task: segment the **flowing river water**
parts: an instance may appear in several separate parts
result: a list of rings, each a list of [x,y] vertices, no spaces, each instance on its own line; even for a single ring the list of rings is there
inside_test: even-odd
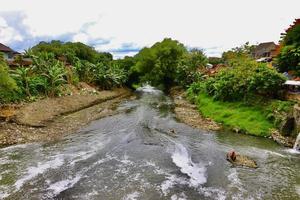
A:
[[[0,199],[95,199],[112,200],[149,199],[153,200],[162,199],[178,200],[191,199],[280,199],[300,199],[300,154],[294,154],[272,142],[272,140],[225,132],[215,133],[194,129],[175,120],[172,110],[172,101],[160,91],[148,86],[140,89],[139,99],[126,102],[119,106],[120,114],[108,117],[95,121],[75,134],[70,135],[62,140],[46,144],[38,143],[18,145],[0,149]],[[226,161],[225,156],[228,151],[233,149],[242,154],[247,155],[255,159],[259,165],[259,169],[234,168]]]

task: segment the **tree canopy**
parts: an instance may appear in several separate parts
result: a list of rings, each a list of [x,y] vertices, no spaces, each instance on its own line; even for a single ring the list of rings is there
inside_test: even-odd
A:
[[[82,60],[85,60],[95,64],[99,62],[108,62],[112,60],[113,58],[111,54],[106,52],[99,52],[97,51],[93,48],[89,46],[79,42],[74,42],[76,43],[70,42],[64,43],[60,41],[54,40],[50,42],[41,42],[37,45],[31,48],[34,54],[35,53],[40,52],[44,52],[53,53],[57,58],[61,56],[65,56],[71,63],[73,61],[73,57],[76,57]]]
[[[296,19],[298,20],[295,20],[294,24],[289,27],[283,35],[281,43],[282,48],[277,58],[277,62],[279,70],[283,72],[291,70],[295,71],[297,75],[300,75],[300,19]]]

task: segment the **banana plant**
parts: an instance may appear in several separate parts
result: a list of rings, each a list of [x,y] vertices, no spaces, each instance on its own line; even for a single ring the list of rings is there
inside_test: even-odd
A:
[[[13,71],[12,72],[12,76],[17,82],[20,88],[24,90],[25,94],[29,97],[33,96],[31,94],[29,85],[31,73],[31,69],[29,66],[28,68],[24,67],[20,67]]]
[[[60,90],[59,91],[60,86],[66,83],[65,77],[66,75],[66,71],[63,64],[59,61],[57,61],[51,65],[48,65],[47,67],[47,71],[42,74],[42,76],[46,77],[48,84],[49,87],[47,88],[48,92],[49,90],[48,95],[54,97]]]

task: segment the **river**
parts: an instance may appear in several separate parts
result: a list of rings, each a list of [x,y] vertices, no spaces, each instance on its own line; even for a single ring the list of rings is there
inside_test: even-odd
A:
[[[176,121],[172,109],[172,101],[160,91],[149,86],[139,89],[139,98],[122,103],[119,107],[119,114],[97,120],[73,134],[59,141],[48,143],[36,143],[12,146],[0,149],[0,199],[89,199],[114,200],[149,199],[153,200],[162,199],[178,200],[191,199],[282,199],[300,199],[300,154],[295,154],[267,139],[226,132],[216,133],[198,130]],[[242,154],[250,156],[257,161],[259,169],[252,169],[240,167],[234,168],[226,161],[225,156],[228,151],[233,149]]]

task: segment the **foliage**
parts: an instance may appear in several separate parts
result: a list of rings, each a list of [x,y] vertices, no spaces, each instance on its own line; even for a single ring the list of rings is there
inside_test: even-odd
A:
[[[20,67],[13,71],[13,75],[12,75],[18,84],[19,88],[26,93],[27,96],[31,97],[31,93],[29,85],[30,80],[30,76],[31,70],[30,68]]]
[[[42,94],[50,96],[54,96],[59,94],[61,86],[66,82],[67,72],[66,74],[66,69],[62,62],[56,59],[53,53],[42,52],[34,54],[33,55],[31,51],[28,55],[32,58],[33,64],[27,67],[20,66],[15,70],[11,72],[18,85],[20,89],[21,94],[30,98],[33,95],[37,95]]]
[[[57,61],[49,65],[48,64],[47,70],[42,73],[41,75],[46,78],[47,87],[46,88],[47,95],[52,96],[58,95],[60,92],[61,87],[66,81],[64,77],[66,76],[66,70],[64,66],[61,62],[57,60]]]
[[[291,70],[296,70],[298,73],[299,75],[300,69],[300,46],[290,45],[286,46],[284,46],[281,50],[281,51],[277,57],[277,62],[279,71],[284,72]]]
[[[281,50],[278,56],[276,61],[278,66],[279,71],[284,72],[291,70],[292,70],[296,71],[297,75],[300,75],[300,19],[299,19],[295,21],[293,25],[291,25],[289,29],[287,29],[286,33],[283,34],[283,37],[281,43]]]
[[[236,66],[226,70],[221,71],[215,76],[207,80],[205,83],[206,92],[211,96],[216,99],[226,101],[233,101],[242,100],[252,95],[262,95],[272,97],[276,97],[279,93],[285,80],[285,77],[274,69],[270,68],[265,64],[259,64],[254,61],[250,61],[246,60],[244,63],[240,63]]]
[[[281,123],[285,121],[286,121],[286,117],[291,113],[292,113],[293,107],[295,103],[290,101],[272,100],[271,102],[266,105],[262,106],[265,108],[265,111],[267,119],[271,120],[277,128],[280,128]]]
[[[111,61],[113,56],[109,53],[103,52],[98,52],[93,48],[89,46],[79,42],[74,43],[70,42],[64,43],[60,41],[56,41],[54,40],[48,43],[46,42],[41,42],[37,45],[33,47],[32,47],[31,51],[36,54],[37,53],[43,52],[52,53],[54,54],[56,58],[62,57],[66,57],[68,61],[72,63],[74,57],[76,57],[80,59],[81,60],[85,60],[94,64],[101,62],[107,63]]]
[[[208,59],[208,63],[213,64],[211,65],[216,65],[221,64],[225,61],[221,58],[219,57],[209,57]]]
[[[104,89],[110,89],[115,87],[119,87],[125,84],[127,80],[128,75],[126,71],[118,65],[117,64],[113,64],[110,66],[100,63],[97,65],[96,72],[96,82],[98,85]]]
[[[283,39],[283,43],[288,46],[289,45],[293,45],[300,46],[300,23],[298,24],[296,24],[290,27],[286,33],[284,35]]]
[[[181,61],[177,67],[176,72],[176,77],[175,82],[180,85],[184,87],[187,87],[194,82],[197,82],[203,80],[203,76],[202,72],[205,68],[208,61],[207,57],[205,55],[202,50],[194,49],[191,50],[191,51],[187,53],[182,57]]]
[[[0,54],[0,102],[3,102],[10,101],[12,97],[12,93],[13,93],[18,89],[16,84],[14,80],[10,75],[8,69],[8,67],[4,60],[4,58],[2,54]]]
[[[163,89],[172,85],[176,77],[176,70],[182,58],[187,51],[183,45],[177,41],[168,38],[160,42],[155,43],[152,47],[148,48],[143,48],[136,56],[136,63],[132,69],[131,67],[130,73],[131,77],[130,78],[134,80],[138,79],[140,83],[149,82],[151,85],[159,87]]]
[[[119,66],[125,70],[128,71],[136,64],[136,60],[135,57],[126,56],[122,59],[114,60],[113,63]]]
[[[86,82],[89,83],[93,83],[96,79],[96,64],[94,64],[84,60],[81,60],[77,58],[75,62],[74,60],[74,65],[73,65],[76,72],[80,81]]]

